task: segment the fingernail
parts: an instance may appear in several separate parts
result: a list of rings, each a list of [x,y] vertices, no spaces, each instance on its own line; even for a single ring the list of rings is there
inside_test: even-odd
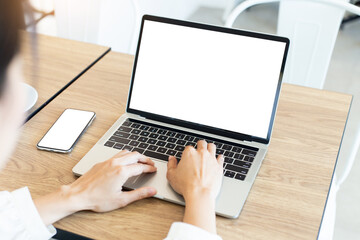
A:
[[[152,195],[156,194],[156,189],[152,188],[148,188],[148,192],[151,196]]]

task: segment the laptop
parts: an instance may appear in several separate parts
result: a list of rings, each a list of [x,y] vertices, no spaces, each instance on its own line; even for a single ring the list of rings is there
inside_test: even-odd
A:
[[[237,218],[242,210],[268,148],[277,106],[289,43],[288,39],[282,37],[165,18],[143,15],[128,97],[126,111],[76,165],[73,169],[73,173],[78,176],[83,175],[95,164],[110,158],[122,149],[139,152],[151,158],[158,169],[156,173],[146,174],[131,178],[123,185],[130,190],[145,186],[154,186],[157,190],[156,198],[184,205],[184,199],[172,189],[166,178],[168,156],[175,155],[180,161],[182,152],[187,144],[195,147],[198,140],[203,139],[216,145],[216,154],[223,154],[225,158],[223,169],[224,175],[221,190],[216,202],[216,213],[227,218]]]

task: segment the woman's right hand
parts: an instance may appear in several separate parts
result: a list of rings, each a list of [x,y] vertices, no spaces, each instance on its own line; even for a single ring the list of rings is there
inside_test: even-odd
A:
[[[191,146],[187,146],[182,155],[181,160],[178,164],[175,157],[169,157],[167,178],[174,190],[184,196],[185,200],[189,196],[203,192],[209,194],[214,199],[216,198],[220,190],[223,173],[223,156],[219,155],[217,160],[215,156],[216,152],[216,147],[213,143],[207,144],[205,140],[200,140],[197,145],[197,149]]]
[[[186,147],[178,164],[174,156],[169,157],[167,176],[169,182],[173,189],[184,197],[186,204],[186,208],[184,218],[184,222],[200,227],[212,233],[216,233],[215,214],[215,202],[216,198],[219,193],[223,176],[223,163],[224,159],[222,155],[219,155],[216,159],[216,146],[212,143],[208,144],[204,139],[197,142],[197,149],[191,146]]]
[[[97,212],[104,212],[111,211],[115,209],[123,207],[135,201],[152,196],[156,194],[156,189],[149,187],[144,187],[130,191],[122,191],[122,186],[130,177],[139,175],[143,173],[151,173],[156,171],[154,164],[149,158],[136,152],[131,152],[123,150],[108,160],[95,165],[85,174],[69,185],[64,185],[57,191],[39,198],[35,200],[35,204],[42,219],[46,225],[52,224],[60,219],[78,211],[85,210],[91,210]]]

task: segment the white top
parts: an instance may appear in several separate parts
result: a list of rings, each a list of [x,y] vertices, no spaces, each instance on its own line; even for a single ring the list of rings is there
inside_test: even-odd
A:
[[[56,234],[56,229],[51,225],[46,227],[43,222],[33,202],[29,191],[27,187],[22,188],[12,192],[0,191],[0,235],[1,239],[10,239],[33,240],[49,239]],[[188,240],[192,239],[203,240],[222,240],[218,235],[212,234],[202,229],[192,225],[180,222],[173,223],[165,240]]]

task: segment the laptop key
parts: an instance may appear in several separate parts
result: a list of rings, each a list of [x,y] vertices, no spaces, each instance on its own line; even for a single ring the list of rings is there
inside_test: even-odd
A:
[[[234,146],[232,149],[233,152],[237,153],[241,153],[242,149],[243,148],[237,147]]]
[[[131,141],[130,140],[117,137],[113,136],[108,140],[120,143],[127,144]]]
[[[126,146],[123,147],[123,151],[124,150],[132,151],[134,148],[134,147],[126,145]]]
[[[149,136],[150,133],[145,131],[143,131],[139,134],[142,136],[146,136],[145,137]]]
[[[116,143],[113,147],[113,148],[121,150],[122,148],[123,150],[124,145],[119,143]]]
[[[140,143],[138,147],[141,148],[145,149],[150,145],[145,143],[144,143]]]
[[[157,141],[154,139],[150,139],[146,142],[150,144],[155,144]]]
[[[160,135],[153,133],[152,133],[148,136],[151,138],[155,138],[155,139]]]
[[[121,126],[120,126],[118,130],[121,131],[129,133],[132,129],[127,127]]]
[[[183,152],[178,152],[174,155],[179,159],[181,159],[182,153]]]
[[[147,150],[156,151],[158,147],[154,145],[151,145],[147,148],[149,149]]]
[[[244,157],[244,155],[240,154],[235,154],[234,157],[236,159],[240,159],[241,161]]]
[[[158,141],[156,145],[159,146],[163,147],[164,146],[166,145],[166,142],[162,141]]]
[[[145,142],[149,139],[145,137],[141,137],[137,140],[141,142]]]
[[[233,163],[233,159],[228,157],[225,157],[224,162],[229,163]]]
[[[174,143],[178,140],[175,138],[169,138],[167,141],[171,143]]]
[[[253,157],[245,156],[244,159],[244,161],[253,162],[254,158]]]
[[[160,134],[164,135],[165,133],[166,135],[167,131],[162,129],[159,129],[157,133]]]
[[[141,125],[137,123],[134,123],[130,126],[133,128],[139,128]]]
[[[143,153],[146,156],[153,158],[162,160],[167,161],[168,161],[168,155],[162,154],[160,153],[147,150]]]
[[[225,151],[224,156],[229,157],[233,157],[234,155],[234,153],[229,151]]]
[[[223,150],[231,150],[232,148],[232,146],[224,144],[222,147]]]
[[[133,140],[137,140],[139,137],[140,136],[134,135],[130,135],[129,139]]]
[[[214,143],[217,149],[221,148],[223,144],[216,142]]]
[[[236,174],[235,179],[242,180],[242,182],[245,178],[245,175],[239,174],[240,173]]]
[[[175,145],[176,144],[170,143],[168,143],[164,146],[170,149],[174,149]]]
[[[256,152],[254,151],[249,150],[245,149],[243,149],[242,152],[242,154],[247,155],[253,157],[257,156],[256,155]]]
[[[139,152],[137,153],[144,154],[142,153],[146,150],[139,148],[134,148],[133,151],[135,152]]]
[[[141,131],[142,130],[134,129],[130,132],[133,134],[139,134]]]
[[[170,156],[175,156],[177,152],[173,150],[169,150],[165,153],[168,154]]]
[[[189,136],[187,135],[184,139],[184,140],[189,141],[193,141],[194,139],[194,137],[193,136]]]
[[[170,137],[173,137],[177,134],[174,132],[169,131],[165,134]]]
[[[135,147],[139,145],[139,142],[135,141],[131,141],[129,144],[130,146],[134,146]]]
[[[185,134],[178,133],[178,135],[177,133],[175,137],[179,139],[183,139],[185,136]]]
[[[235,160],[233,164],[238,166],[246,168],[250,168],[251,167],[251,163],[247,162],[239,161],[240,160]]]
[[[162,136],[164,135],[161,136],[157,139],[164,141],[168,139],[168,137],[166,136]]]
[[[155,133],[159,130],[156,128],[152,127],[147,131],[154,133]]]
[[[186,141],[182,140],[178,140],[176,143],[176,144],[181,145],[185,145],[186,143]]]
[[[183,152],[182,151],[186,148],[183,146],[179,146],[178,144],[175,148],[175,150]]]
[[[235,173],[230,171],[226,171],[224,175],[224,176],[232,178],[235,176]]]
[[[143,125],[142,126],[141,125],[139,129],[143,130],[147,130],[151,127]]]
[[[122,125],[125,126],[130,126],[132,123],[128,121],[125,121],[125,123],[124,121]]]
[[[112,135],[123,138],[127,138],[131,135],[130,134],[123,132],[117,131]]]
[[[103,145],[109,147],[113,147],[115,143],[116,142],[108,141]]]
[[[248,170],[249,169],[242,168],[234,165],[228,164],[227,164],[226,168],[227,170],[231,170],[239,173],[246,174],[247,174]]]
[[[157,151],[157,152],[162,153],[166,153],[167,149],[165,148],[159,147]]]
[[[196,145],[196,143],[194,142],[190,142],[190,141],[186,143],[185,146],[191,146],[195,147]]]

